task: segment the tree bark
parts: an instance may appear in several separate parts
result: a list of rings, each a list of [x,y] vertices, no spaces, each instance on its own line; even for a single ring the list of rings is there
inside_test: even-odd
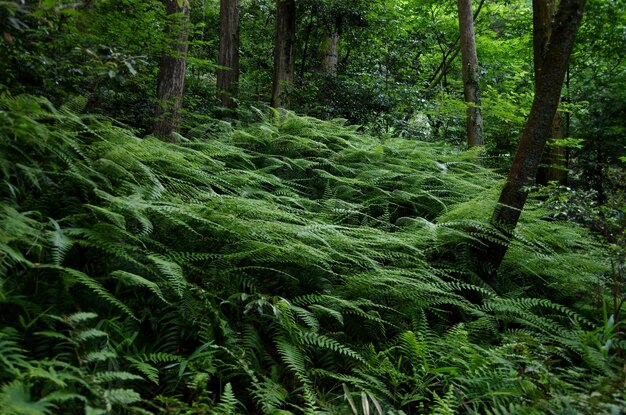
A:
[[[498,269],[503,259],[527,198],[527,187],[534,183],[541,158],[560,99],[563,82],[585,5],[585,0],[561,0],[558,10],[551,28],[552,34],[544,55],[541,71],[536,81],[536,92],[528,119],[505,186],[502,191],[498,203],[491,219],[492,224],[503,232],[506,237],[505,243],[485,241],[486,250],[482,254],[486,267],[482,272],[487,281],[493,283]]]
[[[469,147],[471,147],[484,144],[483,133],[483,120],[480,108],[480,94],[477,56],[474,29],[471,0],[458,0],[458,11],[460,34],[462,62],[462,71],[464,86],[464,92],[465,102],[468,103],[467,114],[467,142]]]
[[[533,12],[533,57],[535,85],[535,93],[537,93],[538,83],[542,73],[543,63],[552,32],[552,20],[557,10],[556,0],[533,0],[532,4]]]
[[[296,21],[296,7],[295,0],[277,0],[276,25],[276,36],[274,52],[274,69],[272,91],[271,106],[275,108],[286,107],[289,101],[288,90],[293,82],[295,55]]]
[[[239,34],[240,30],[238,4],[240,0],[221,0],[220,5],[220,34],[218,64],[220,67],[217,72],[217,97],[224,107],[230,110],[234,110],[236,106],[235,98],[238,92],[239,74],[239,49],[240,39]]]
[[[185,78],[188,30],[189,26],[189,5],[188,0],[166,0],[166,10],[167,20],[165,28],[166,42],[165,49],[160,61],[157,90],[157,103],[155,113],[155,123],[153,131],[154,135],[165,140],[174,141],[173,132],[177,130],[180,120],[180,110],[182,106]]]
[[[549,44],[552,30],[552,20],[557,8],[556,0],[533,0],[533,47],[534,69],[535,80],[540,78],[543,67],[543,62],[547,46]],[[561,184],[567,183],[566,155],[565,148],[552,145],[547,145],[544,151],[536,180],[538,184],[546,185],[551,181],[556,181]],[[564,137],[562,126],[562,113],[556,112],[552,123],[552,127],[550,137],[552,142],[556,139]],[[537,82],[535,82],[535,93],[537,86]]]
[[[340,36],[338,32],[333,32],[331,33],[327,33],[324,42],[324,55],[322,61],[322,70],[328,74],[335,75],[337,71],[338,57],[338,47]]]
[[[321,67],[323,71],[331,75],[336,75],[338,62],[338,48],[340,39],[341,27],[341,18],[339,15],[335,20],[335,21],[330,30],[326,30],[325,37],[323,44],[323,55]]]

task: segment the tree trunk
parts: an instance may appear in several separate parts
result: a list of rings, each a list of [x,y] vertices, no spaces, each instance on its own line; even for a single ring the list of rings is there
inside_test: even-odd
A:
[[[155,113],[155,122],[153,134],[160,138],[173,141],[173,132],[177,130],[180,120],[180,110],[182,106],[185,78],[187,44],[189,21],[189,7],[188,0],[183,0],[179,6],[179,0],[166,0],[166,10],[167,20],[165,28],[166,40],[165,50],[160,60],[157,91],[157,103]]]
[[[547,46],[550,41],[552,29],[552,19],[556,12],[557,7],[556,0],[533,0],[533,49],[535,84],[535,94],[537,91],[537,81],[541,75],[543,68],[543,63]],[[544,151],[539,169],[537,175],[537,183],[545,185],[552,181],[556,181],[561,184],[565,184],[567,180],[566,157],[565,148],[552,145],[548,145]],[[563,138],[562,119],[562,114],[557,111],[553,120],[550,136],[552,142],[556,139]]]
[[[340,36],[338,32],[334,32],[330,33],[327,33],[323,43],[324,49],[324,55],[322,61],[322,70],[328,74],[335,75],[337,71],[338,57],[338,47]]]
[[[467,114],[467,142],[469,147],[471,147],[484,144],[483,133],[483,121],[480,106],[480,95],[477,57],[472,10],[472,4],[471,0],[458,0],[458,11],[460,34],[462,62],[462,73],[463,77],[465,102],[468,103]]]
[[[323,46],[323,55],[321,69],[325,72],[331,75],[336,75],[338,62],[338,48],[340,39],[341,27],[341,18],[339,15],[335,20],[335,22],[331,29],[326,31]]]
[[[220,67],[217,72],[217,97],[225,108],[231,110],[236,109],[236,103],[233,98],[237,96],[239,77],[239,23],[238,0],[221,0],[220,7],[220,34],[218,64]]]
[[[546,185],[550,182],[554,181],[562,185],[566,185],[568,176],[567,165],[567,155],[565,147],[554,145],[555,140],[565,138],[563,116],[561,112],[556,112],[552,124],[550,138],[543,153],[536,180],[537,184]]]
[[[556,0],[533,0],[532,4],[533,10],[533,57],[535,85],[535,93],[537,93],[538,83],[542,73],[544,59],[546,54],[552,31],[552,20],[557,10]]]
[[[482,256],[486,264],[484,275],[487,281],[493,283],[497,271],[507,250],[514,229],[517,224],[528,195],[526,188],[534,183],[541,158],[560,99],[563,82],[568,66],[575,39],[582,17],[585,0],[561,0],[558,10],[551,28],[552,34],[544,56],[540,74],[536,81],[536,92],[528,119],[505,186],[501,194],[496,208],[491,219],[492,224],[500,229],[506,237],[505,243],[485,241],[486,249]]]
[[[460,34],[456,39],[452,47],[446,55],[449,56],[449,59],[443,61],[436,69],[433,74],[428,83],[429,86],[425,95],[428,98],[432,89],[439,85],[442,79],[448,71],[451,65],[457,56],[460,51],[460,45],[458,45],[460,38]],[[473,16],[474,23],[476,21],[479,14],[485,1],[486,0],[481,0]]]
[[[272,91],[271,106],[275,108],[284,107],[288,105],[288,96],[287,92],[293,81],[295,56],[296,18],[296,7],[295,0],[277,0],[276,25],[276,36],[274,52],[274,69]]]

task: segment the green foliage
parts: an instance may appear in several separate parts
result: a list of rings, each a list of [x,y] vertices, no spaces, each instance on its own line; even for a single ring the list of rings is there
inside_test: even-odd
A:
[[[537,413],[556,413],[567,404],[582,409],[594,404],[589,383],[610,378],[625,342],[621,334],[590,306],[588,284],[596,284],[601,302],[605,282],[600,275],[608,269],[603,253],[580,227],[546,220],[547,212],[538,206],[526,213],[502,272],[499,290],[487,286],[474,272],[480,264],[468,254],[484,238],[502,238],[484,219],[501,177],[471,162],[476,153],[461,154],[448,147],[396,138],[377,139],[360,133],[341,120],[321,121],[288,113],[256,111],[258,121],[247,127],[218,124],[194,127],[180,143],[163,143],[149,136],[142,139],[107,118],[80,113],[82,99],[57,108],[45,100],[22,96],[0,99],[0,224],[0,322],[0,384],[0,408],[6,413],[258,413],[451,413],[499,411],[514,407]],[[576,404],[566,400],[589,393]],[[609,381],[597,387],[612,390]],[[604,403],[618,405],[612,396]]]
[[[563,98],[573,188],[540,188],[524,211],[494,288],[480,279],[481,261],[474,253],[486,240],[500,242],[506,237],[487,223],[503,178],[484,166],[504,167],[514,150],[532,98],[530,1],[486,1],[476,24],[486,148],[463,153],[435,142],[463,143],[465,113],[458,57],[438,83],[434,70],[453,53],[458,26],[454,1],[392,0],[298,1],[296,76],[291,103],[296,110],[332,121],[249,107],[270,100],[275,0],[241,0],[241,64],[239,125],[213,120],[221,113],[214,97],[219,1],[190,1],[191,24],[182,131],[176,144],[140,136],[151,127],[158,62],[163,49],[164,2],[153,0],[49,1],[0,1],[0,364],[0,412],[10,414],[238,414],[454,414],[467,413],[506,414],[618,413],[623,407],[624,305],[624,86],[623,34],[624,2],[589,0]],[[334,29],[340,34],[338,73],[324,73],[320,68],[324,38]],[[49,100],[19,94],[45,95]]]
[[[91,2],[72,2],[59,0],[34,3],[19,1],[3,1],[0,12],[8,5],[7,10],[17,10],[7,23],[18,22],[5,26],[3,19],[0,23],[0,29],[5,35],[6,41],[0,42],[0,52],[3,58],[0,68],[0,92],[11,94],[24,93],[41,94],[61,102],[76,94],[88,97],[88,104],[91,109],[116,115],[122,120],[135,123],[139,127],[151,118],[154,72],[148,68],[157,64],[160,53],[160,23],[163,13],[161,2],[151,1],[124,1],[118,0]]]

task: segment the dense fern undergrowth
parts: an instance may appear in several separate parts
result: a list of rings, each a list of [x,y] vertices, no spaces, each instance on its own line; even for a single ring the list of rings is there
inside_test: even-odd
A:
[[[384,414],[618,413],[626,401],[620,392],[616,367],[624,343],[616,326],[602,311],[608,266],[603,253],[581,227],[555,221],[535,202],[525,211],[495,288],[484,284],[476,272],[481,263],[471,255],[484,238],[502,239],[486,222],[502,178],[474,163],[475,154],[406,139],[369,137],[339,121],[327,121],[260,110],[257,122],[246,126],[218,124],[193,128],[175,144],[135,136],[132,130],[103,117],[80,113],[85,102],[79,98],[57,109],[44,99],[25,96],[0,100],[0,226],[0,411],[4,414]]]

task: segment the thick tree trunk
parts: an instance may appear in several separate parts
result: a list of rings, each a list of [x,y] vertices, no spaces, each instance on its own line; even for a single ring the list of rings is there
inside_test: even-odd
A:
[[[238,5],[239,0],[221,0],[220,7],[220,34],[218,64],[221,68],[217,70],[217,97],[223,106],[231,110],[236,109],[236,103],[234,99],[238,93],[239,73],[239,31],[240,33]]]
[[[541,75],[543,68],[543,63],[547,46],[550,41],[552,30],[552,19],[556,13],[557,5],[557,0],[533,0],[533,49],[535,84],[535,94],[537,91],[537,81]],[[536,180],[538,184],[546,185],[551,181],[556,181],[564,185],[567,181],[567,170],[565,148],[561,147],[548,145],[544,151]],[[552,127],[550,135],[551,141],[555,139],[563,138],[562,119],[562,114],[557,112],[552,123]]]
[[[326,31],[323,46],[323,54],[321,68],[323,71],[331,75],[336,75],[338,62],[338,48],[340,39],[341,27],[341,18],[339,15],[335,20],[335,22],[331,29]]]
[[[296,7],[295,0],[277,0],[276,25],[276,36],[274,52],[274,69],[272,91],[271,106],[275,108],[284,107],[288,106],[288,99],[287,92],[293,81],[295,56],[296,20]]]
[[[465,102],[468,103],[467,114],[467,142],[469,147],[471,147],[484,144],[483,133],[483,120],[480,108],[480,96],[478,66],[472,10],[472,4],[471,0],[458,0],[458,10],[461,48],[462,62],[462,73],[464,85],[464,90]]]
[[[486,251],[482,253],[482,258],[486,264],[484,275],[488,282],[494,282],[495,275],[507,250],[513,230],[517,224],[528,195],[526,188],[534,183],[541,158],[560,99],[563,82],[568,66],[575,39],[582,17],[585,0],[561,0],[552,28],[552,34],[544,56],[541,71],[536,81],[536,92],[528,119],[505,186],[501,194],[491,220],[507,237],[504,244],[492,241],[485,241]]]
[[[340,34],[337,32],[333,32],[331,33],[327,33],[323,43],[324,55],[322,59],[322,63],[321,67],[323,71],[331,75],[335,75],[337,71],[338,57],[338,46],[340,38]]]
[[[160,138],[173,141],[173,132],[177,130],[180,120],[180,110],[182,106],[185,79],[187,44],[189,20],[189,7],[188,0],[183,0],[180,6],[178,0],[166,0],[166,10],[167,20],[165,29],[167,42],[165,50],[160,61],[157,90],[157,103],[155,113],[155,122],[153,134]]]

